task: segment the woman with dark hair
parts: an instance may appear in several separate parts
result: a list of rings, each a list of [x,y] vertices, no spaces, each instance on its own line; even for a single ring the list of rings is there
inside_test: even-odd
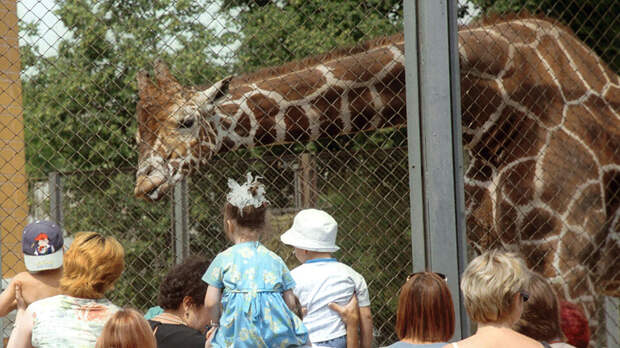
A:
[[[441,348],[453,336],[455,322],[453,302],[444,275],[431,272],[419,272],[408,276],[406,283],[401,287],[397,312],[396,331],[400,341],[393,344],[389,348],[432,347]]]
[[[161,282],[158,303],[164,312],[152,318],[149,323],[155,334],[158,348],[165,348],[169,347],[176,348],[205,348],[205,337],[204,333],[208,320],[204,299],[207,288],[207,284],[201,281],[201,277],[209,265],[205,259],[197,256],[190,256],[182,263],[172,268]]]
[[[529,295],[529,299],[524,305],[524,309],[520,318],[514,326],[516,331],[541,342],[544,346],[548,346],[556,348],[576,348],[569,344],[565,343],[565,338],[560,326],[560,309],[558,299],[553,289],[544,277],[537,273],[532,272],[528,289]]]

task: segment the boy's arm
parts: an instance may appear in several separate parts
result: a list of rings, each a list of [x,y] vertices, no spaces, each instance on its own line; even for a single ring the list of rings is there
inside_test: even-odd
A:
[[[31,342],[32,332],[34,320],[32,313],[26,310],[26,305],[21,293],[21,282],[17,281],[13,286],[16,299],[17,314],[15,321],[15,325],[10,337],[7,348],[33,348]]]
[[[360,321],[361,343],[361,348],[369,348],[372,346],[373,338],[373,327],[372,316],[370,306],[366,306],[364,307],[360,307]]]
[[[11,281],[7,287],[0,295],[0,317],[4,317],[9,313],[17,308],[17,304],[15,298],[15,283],[17,276],[11,280]]]
[[[221,301],[221,289],[210,285],[207,289],[205,296],[204,305],[206,306],[208,315],[209,323],[214,326],[219,325]]]

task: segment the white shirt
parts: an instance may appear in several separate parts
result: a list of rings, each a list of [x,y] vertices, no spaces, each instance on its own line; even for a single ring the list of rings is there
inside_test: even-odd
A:
[[[299,298],[301,305],[307,309],[307,314],[302,320],[308,331],[311,342],[322,342],[346,335],[346,328],[338,313],[329,309],[328,304],[333,302],[342,305],[346,305],[355,292],[358,299],[360,308],[370,306],[370,301],[366,281],[362,276],[350,267],[333,259],[317,259],[311,260],[290,271],[296,283],[294,294]]]

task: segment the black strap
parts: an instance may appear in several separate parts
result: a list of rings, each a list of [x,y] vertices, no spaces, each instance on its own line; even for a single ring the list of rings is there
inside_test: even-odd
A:
[[[539,342],[543,345],[543,347],[547,348],[551,348],[550,344],[544,341]]]

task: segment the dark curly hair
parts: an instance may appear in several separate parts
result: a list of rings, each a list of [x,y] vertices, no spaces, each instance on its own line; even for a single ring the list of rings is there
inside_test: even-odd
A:
[[[158,299],[158,305],[166,310],[173,309],[178,309],[181,305],[184,297],[190,296],[194,304],[198,306],[203,306],[207,285],[201,278],[208,267],[208,263],[204,258],[197,256],[189,256],[180,264],[172,268],[161,282]]]

